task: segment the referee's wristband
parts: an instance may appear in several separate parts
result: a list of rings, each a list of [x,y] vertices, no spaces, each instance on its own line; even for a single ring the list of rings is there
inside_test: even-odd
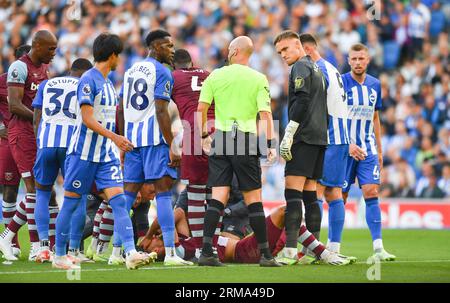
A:
[[[271,140],[267,140],[267,147],[270,148],[275,148],[277,143],[276,139],[269,139]]]
[[[202,139],[204,139],[208,137],[209,135],[209,133],[204,134],[202,135]]]

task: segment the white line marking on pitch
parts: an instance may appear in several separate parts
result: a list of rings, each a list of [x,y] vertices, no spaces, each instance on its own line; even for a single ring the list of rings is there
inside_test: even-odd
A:
[[[56,273],[64,273],[64,270],[47,270],[43,271],[42,270],[38,271],[18,271],[0,272],[0,276],[3,275],[26,274],[33,274]],[[381,262],[382,265],[394,264],[403,263],[449,263],[450,260],[423,260],[419,261],[403,260],[387,262]],[[197,266],[178,266],[174,267],[143,267],[139,269],[140,271],[145,270],[162,270],[185,269],[194,269],[199,267]],[[126,268],[100,268],[98,269],[81,269],[81,272],[101,272],[122,271],[126,271]],[[257,264],[227,264],[227,267],[234,267],[253,266],[257,267]],[[366,262],[357,262],[354,264],[366,264]]]

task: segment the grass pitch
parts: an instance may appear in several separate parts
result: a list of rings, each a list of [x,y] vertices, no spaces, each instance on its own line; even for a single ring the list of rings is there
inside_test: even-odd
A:
[[[269,283],[290,282],[312,282],[316,283],[325,282],[366,282],[370,283],[389,282],[450,282],[450,230],[383,230],[383,239],[385,248],[391,253],[397,256],[397,261],[383,263],[378,267],[372,264],[367,264],[367,258],[372,254],[372,244],[368,230],[345,230],[343,237],[342,254],[355,256],[359,259],[356,264],[340,267],[325,265],[300,265],[278,268],[261,268],[257,265],[231,264],[226,267],[218,268],[192,266],[168,268],[159,263],[153,264],[134,271],[127,270],[124,266],[109,266],[105,263],[83,264],[81,272],[78,276],[74,273],[68,275],[65,271],[51,269],[51,264],[35,264],[27,261],[29,248],[27,228],[22,228],[20,235],[22,246],[22,258],[11,265],[0,264],[0,282],[18,283],[23,282],[35,283],[48,282],[62,283],[67,282],[80,282],[84,283],[101,282],[159,282],[178,283],[261,282]],[[327,231],[323,229],[322,238],[326,239]],[[368,280],[368,273],[372,280]]]

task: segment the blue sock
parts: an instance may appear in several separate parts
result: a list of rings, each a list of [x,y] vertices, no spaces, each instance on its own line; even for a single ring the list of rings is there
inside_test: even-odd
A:
[[[80,203],[81,197],[75,198],[64,196],[64,202],[56,220],[56,238],[55,242],[56,252],[56,256],[62,256],[66,255],[66,248],[70,232],[72,217],[77,207]]]
[[[40,241],[41,240],[49,240],[49,225],[50,219],[49,208],[49,204],[51,197],[51,191],[43,190],[36,188],[36,193],[35,216],[35,221]]]
[[[124,191],[125,198],[126,200],[126,205],[129,213],[136,199],[137,193],[126,191]]]
[[[161,227],[165,247],[175,247],[174,239],[174,235],[175,227],[173,210],[172,205],[171,192],[165,192],[156,194],[157,209],[157,213],[158,221]]]
[[[82,195],[81,200],[76,209],[72,217],[70,231],[70,236],[69,249],[73,249],[78,250],[80,249],[81,241],[85,224],[86,218],[86,211],[87,195]]]
[[[317,199],[316,203],[318,204],[320,210],[321,218],[323,217],[323,200],[321,199]]]
[[[381,239],[381,230],[382,226],[381,221],[381,210],[380,210],[378,198],[368,198],[370,199],[365,199],[366,207],[366,221],[372,236],[372,240]]]
[[[127,253],[133,250],[135,250],[134,239],[132,223],[128,213],[126,209],[126,199],[123,193],[116,195],[109,200],[109,203],[113,211],[114,221],[114,229],[122,241],[123,243],[125,252]]]
[[[129,214],[133,204],[136,199],[137,193],[130,192],[128,191],[124,191],[124,193],[126,201],[126,205],[128,214]],[[114,223],[113,242],[113,246],[116,247],[121,247],[122,245],[122,241],[118,232],[116,223],[115,225]]]
[[[343,199],[337,199],[330,202],[329,205],[329,238],[330,242],[335,242],[340,243],[345,220],[345,208],[344,204]]]

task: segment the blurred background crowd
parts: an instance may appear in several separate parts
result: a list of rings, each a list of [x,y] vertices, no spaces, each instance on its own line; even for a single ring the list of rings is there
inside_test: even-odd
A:
[[[280,122],[280,137],[287,122],[287,77],[289,69],[275,52],[272,41],[277,33],[288,28],[301,32],[313,33],[318,39],[322,55],[343,73],[348,72],[347,54],[352,43],[361,42],[368,46],[372,58],[368,73],[380,78],[382,85],[383,108],[381,113],[383,138],[384,166],[381,177],[381,197],[438,198],[450,197],[450,75],[449,54],[450,2],[446,0],[237,0],[167,0],[153,1],[121,0],[0,0],[0,72],[5,72],[13,59],[13,49],[24,43],[30,43],[31,34],[44,28],[55,33],[59,39],[57,55],[51,65],[52,77],[65,74],[73,60],[79,57],[92,58],[90,51],[94,39],[100,32],[109,31],[117,34],[127,43],[120,67],[110,76],[116,87],[120,87],[124,71],[136,61],[147,56],[142,40],[151,29],[166,28],[176,41],[176,47],[189,50],[196,65],[211,71],[224,65],[228,43],[236,36],[249,35],[255,43],[255,52],[251,58],[251,66],[267,75],[270,85],[274,118]],[[276,165],[263,168],[263,196],[265,200],[283,200],[284,177],[284,164],[281,159]],[[360,194],[355,185],[351,197]]]

